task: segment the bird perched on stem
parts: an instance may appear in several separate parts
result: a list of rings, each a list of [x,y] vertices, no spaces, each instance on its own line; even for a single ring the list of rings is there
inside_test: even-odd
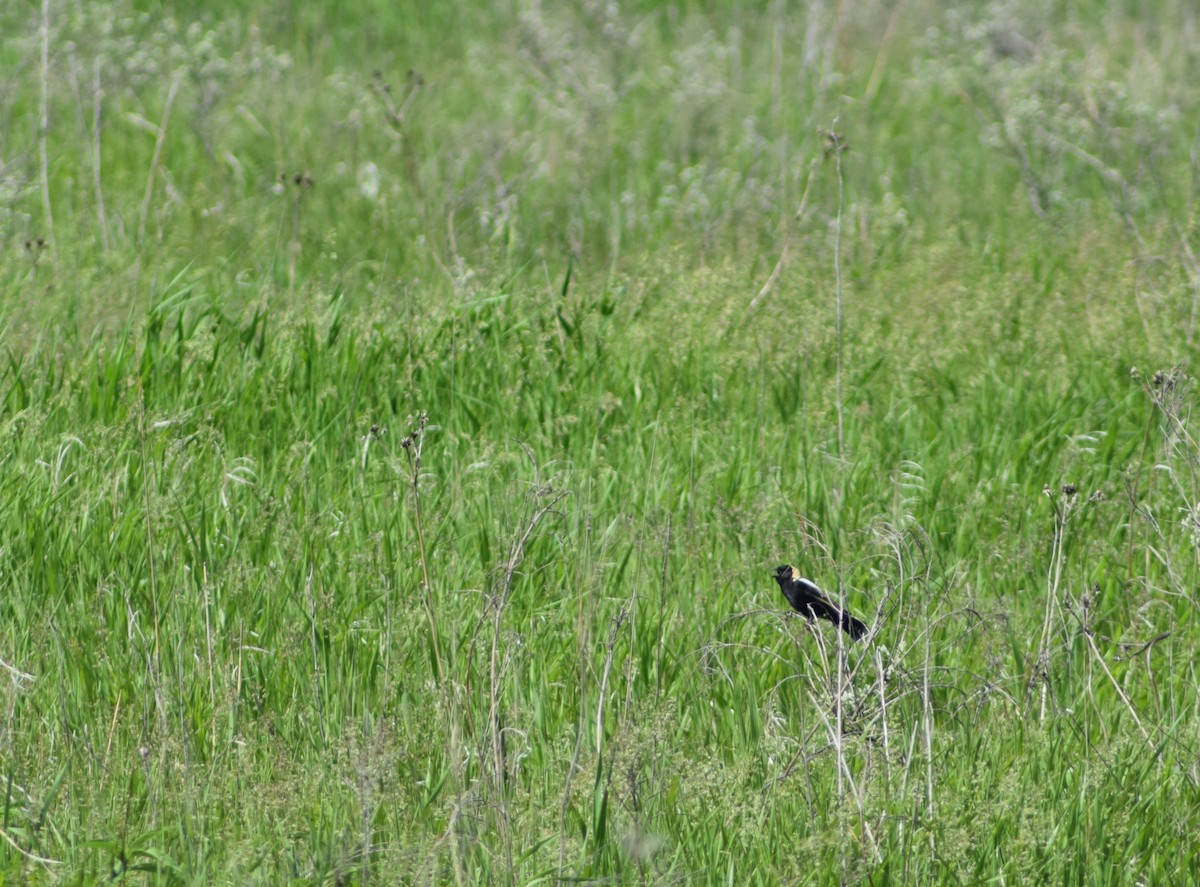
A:
[[[786,598],[793,608],[810,620],[814,618],[824,619],[839,627],[850,635],[853,640],[857,640],[866,634],[868,630],[866,624],[835,604],[811,581],[803,577],[790,565],[783,565],[775,569],[774,576]]]

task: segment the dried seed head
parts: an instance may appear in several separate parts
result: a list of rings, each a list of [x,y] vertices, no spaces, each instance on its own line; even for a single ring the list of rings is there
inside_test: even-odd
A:
[[[1068,498],[1072,498],[1078,493],[1078,488],[1072,484],[1065,484],[1062,488],[1062,494]]]
[[[824,153],[826,157],[838,155],[849,150],[849,146],[842,134],[831,130],[827,130],[823,132],[825,144],[824,149]]]

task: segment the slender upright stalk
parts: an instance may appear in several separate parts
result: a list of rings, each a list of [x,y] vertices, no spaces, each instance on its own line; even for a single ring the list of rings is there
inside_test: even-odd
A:
[[[838,197],[834,260],[835,280],[836,365],[836,402],[838,429],[838,450],[840,463],[844,465],[845,459],[843,405],[842,378],[843,345],[842,322],[842,284],[840,264],[840,252],[844,190],[844,181],[841,162],[841,156],[846,146],[840,135],[831,132],[826,135],[835,161],[838,184]]]
[[[157,170],[160,164],[169,125],[170,117],[174,100],[182,80],[182,75],[177,75],[173,80],[169,89],[161,121],[158,127],[155,146],[148,175],[140,213],[137,242],[140,249],[144,238],[147,220],[154,189],[154,184]]]
[[[101,60],[98,55],[94,62],[93,95],[92,148],[93,184],[97,202],[98,223],[104,252],[108,253],[110,249],[110,242],[107,217],[102,188],[101,131],[103,91],[101,83]]]
[[[49,126],[48,105],[49,77],[48,78],[50,0],[43,0],[42,6],[41,39],[41,90],[39,136],[41,186],[45,229],[51,252],[52,267],[57,265],[54,259],[56,252],[56,245],[48,176],[48,154],[47,139]]]
[[[440,686],[447,692],[445,668],[440,648],[438,627],[436,618],[423,529],[419,477],[420,479],[421,457],[427,418],[423,413],[419,419],[417,429],[402,441],[401,445],[407,455],[410,472],[409,478],[413,492],[414,520],[418,544],[419,564],[422,576],[423,604],[430,627],[432,644]]]

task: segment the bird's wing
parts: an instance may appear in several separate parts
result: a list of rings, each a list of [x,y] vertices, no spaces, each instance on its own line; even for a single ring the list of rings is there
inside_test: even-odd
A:
[[[814,597],[804,602],[804,608],[811,611],[815,617],[827,620],[835,624],[840,623],[841,613],[830,601],[822,595],[821,597]]]

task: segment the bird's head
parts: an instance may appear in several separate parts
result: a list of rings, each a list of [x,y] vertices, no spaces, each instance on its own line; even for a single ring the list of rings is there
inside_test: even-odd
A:
[[[790,581],[795,575],[794,569],[789,563],[776,568],[774,572],[774,577],[777,581],[782,582]]]

